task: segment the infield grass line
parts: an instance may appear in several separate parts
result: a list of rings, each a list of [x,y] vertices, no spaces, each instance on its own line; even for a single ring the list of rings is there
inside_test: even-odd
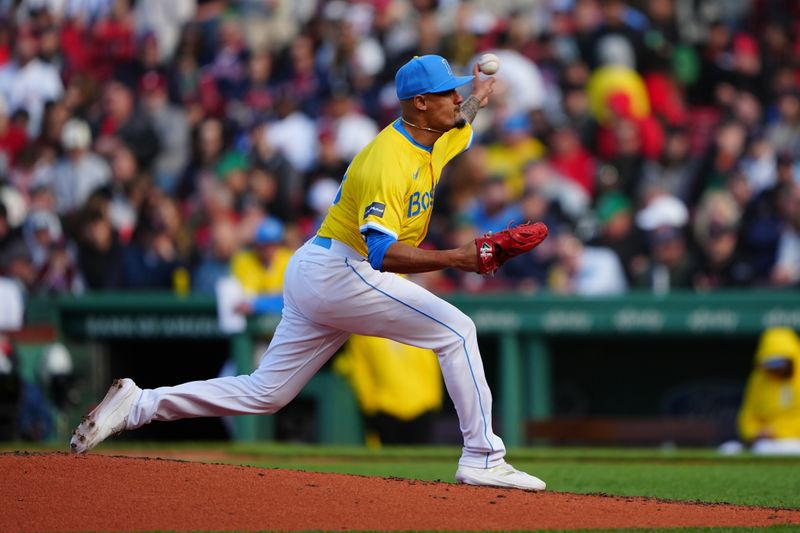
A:
[[[384,461],[388,459],[408,459],[417,462],[431,461],[436,462],[448,459],[457,460],[462,448],[454,446],[389,446],[378,449],[369,449],[362,446],[295,444],[264,442],[249,443],[213,442],[160,442],[128,440],[119,438],[103,443],[103,449],[132,450],[140,451],[155,450],[166,450],[218,451],[228,454],[263,456],[267,458],[327,458],[333,460],[368,461]],[[546,460],[550,462],[644,462],[649,463],[662,462],[711,463],[800,464],[800,456],[770,456],[756,455],[747,452],[736,455],[722,455],[714,449],[702,448],[679,448],[671,449],[649,448],[593,448],[532,446],[523,448],[510,448],[507,452],[508,461],[535,461]],[[0,451],[11,451],[20,449],[46,451],[68,451],[67,443],[47,443],[0,443]]]
[[[628,497],[648,497],[679,501],[733,504],[777,508],[800,509],[800,457],[723,456],[712,450],[607,449],[587,448],[527,448],[510,450],[508,458],[514,466],[544,479],[551,491],[581,494],[603,494]],[[414,479],[425,481],[453,482],[460,449],[453,447],[387,448],[378,450],[350,447],[276,444],[268,443],[146,443],[120,439],[112,440],[98,447],[93,453],[112,455],[142,456],[248,466]],[[9,443],[2,446],[0,450],[64,451],[64,446],[37,445]]]

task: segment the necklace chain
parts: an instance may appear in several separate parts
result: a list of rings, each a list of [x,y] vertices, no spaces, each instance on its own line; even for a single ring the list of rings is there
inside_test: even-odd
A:
[[[410,122],[403,117],[401,117],[401,121],[406,124],[410,126],[418,129],[442,134],[447,132],[440,130],[438,130],[431,128],[419,126]]]

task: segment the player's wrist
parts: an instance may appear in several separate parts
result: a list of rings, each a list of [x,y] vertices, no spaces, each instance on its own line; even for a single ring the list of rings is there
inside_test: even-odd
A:
[[[477,272],[479,269],[479,264],[475,240],[473,240],[457,249],[452,250],[453,266],[463,271],[470,272]]]
[[[483,94],[479,91],[474,91],[462,102],[462,106],[468,103],[472,103],[480,105],[481,100],[487,96],[486,94]]]
[[[461,105],[461,112],[468,122],[472,122],[477,114],[478,111],[481,107],[481,98],[472,93]]]

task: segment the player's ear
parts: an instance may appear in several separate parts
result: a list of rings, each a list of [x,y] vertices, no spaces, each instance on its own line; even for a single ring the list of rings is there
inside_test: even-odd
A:
[[[413,98],[413,103],[415,108],[421,111],[425,111],[427,108],[427,104],[424,95],[415,95]]]

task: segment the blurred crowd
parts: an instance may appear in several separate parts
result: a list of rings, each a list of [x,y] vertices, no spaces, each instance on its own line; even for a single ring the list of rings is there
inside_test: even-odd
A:
[[[349,160],[400,112],[393,85],[396,69],[415,55],[439,53],[465,74],[482,52],[493,51],[502,59],[494,96],[475,121],[475,144],[449,166],[436,192],[436,206],[425,246],[445,249],[525,220],[544,220],[552,235],[532,253],[511,261],[493,278],[448,271],[427,275],[426,286],[436,291],[537,290],[586,295],[641,290],[655,291],[797,286],[800,279],[800,4],[794,0],[256,0],[0,0],[0,275],[16,279],[28,294],[116,290],[213,291],[214,278],[226,275],[234,255],[253,246],[260,223],[271,218],[283,223],[283,244],[291,250],[313,235],[338,187]]]

